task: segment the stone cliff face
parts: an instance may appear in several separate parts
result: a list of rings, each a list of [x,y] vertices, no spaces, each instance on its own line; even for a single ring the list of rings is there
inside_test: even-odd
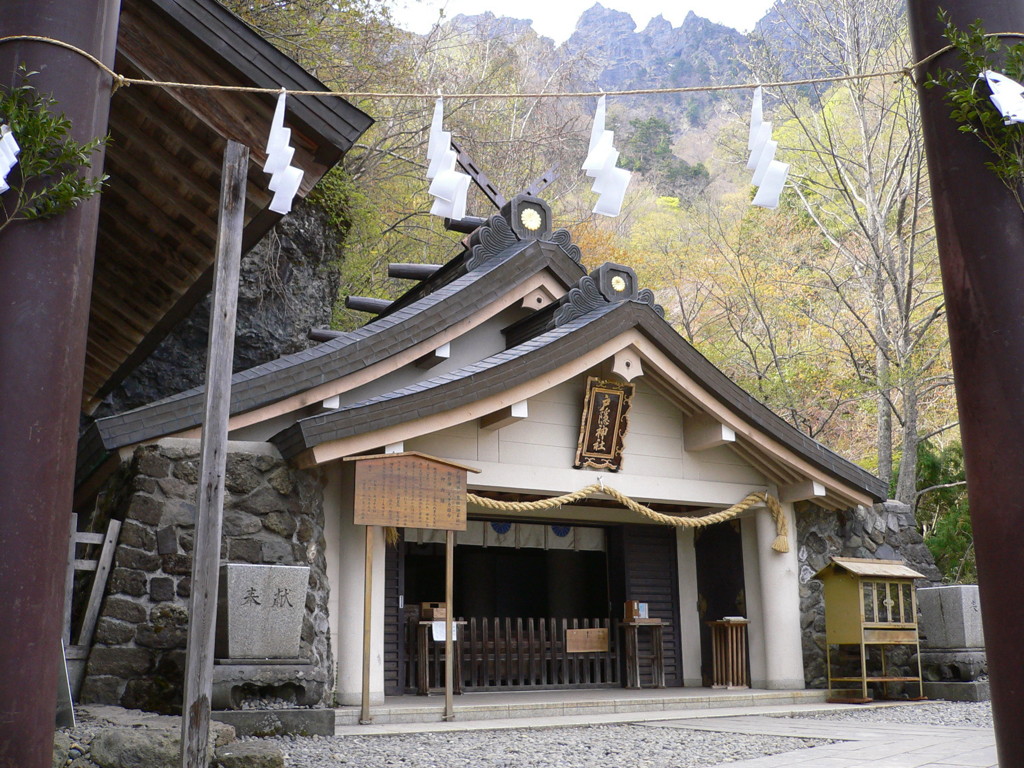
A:
[[[638,31],[629,13],[604,8],[598,2],[581,16],[575,32],[564,44],[565,53],[589,53],[597,65],[596,86],[610,90],[707,84],[717,77],[732,76],[742,71],[733,52],[746,46],[746,37],[733,29],[713,23],[690,12],[680,27],[674,27],[662,16],[654,17],[643,30]]]
[[[242,258],[233,370],[240,371],[311,346],[306,336],[311,327],[329,326],[340,283],[336,262],[341,259],[340,236],[326,223],[322,214],[313,206],[301,203]],[[207,296],[164,340],[147,360],[107,398],[96,413],[97,417],[125,411],[203,384],[204,379],[211,296]]]

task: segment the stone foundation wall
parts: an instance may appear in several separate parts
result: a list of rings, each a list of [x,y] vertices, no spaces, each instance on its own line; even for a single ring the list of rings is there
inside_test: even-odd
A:
[[[80,697],[81,703],[101,703],[180,715],[190,588],[199,451],[199,440],[165,439],[156,444],[139,447],[101,494],[91,529],[101,530],[110,514],[124,519]],[[310,660],[326,684],[322,695],[325,700],[333,689],[333,666],[327,610],[329,587],[326,572],[322,484],[318,474],[293,470],[269,444],[231,443],[227,460],[221,561],[311,566],[301,640],[301,657]]]
[[[927,577],[916,584],[920,587],[941,583],[941,575],[917,528],[912,507],[898,502],[889,501],[872,507],[858,507],[854,510],[836,513],[810,506],[797,511],[797,531],[801,610],[802,643],[806,684],[814,689],[827,687],[826,671],[824,597],[822,584],[813,575],[830,562],[831,556],[900,560]]]

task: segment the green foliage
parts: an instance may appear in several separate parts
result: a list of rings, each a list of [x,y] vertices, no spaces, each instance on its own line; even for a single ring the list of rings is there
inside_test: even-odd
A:
[[[705,188],[710,180],[710,174],[702,162],[692,165],[674,155],[672,148],[672,127],[666,120],[653,116],[643,120],[637,119],[629,121],[633,132],[624,144],[619,166],[643,174],[651,179],[660,195],[691,198]]]
[[[1006,125],[1002,116],[989,99],[989,87],[977,75],[986,70],[996,70],[1019,82],[1024,74],[1024,44],[1005,45],[995,37],[987,37],[979,19],[965,31],[957,29],[950,21],[948,13],[940,10],[939,19],[945,26],[944,36],[959,54],[964,64],[962,71],[941,69],[924,84],[929,88],[940,86],[945,88],[945,99],[951,107],[950,117],[959,124],[959,130],[974,136],[992,152],[995,159],[985,164],[1012,193],[1020,206],[1024,210],[1024,132],[1019,124]]]
[[[0,91],[0,118],[10,126],[21,149],[17,163],[8,176],[9,191],[0,198],[2,213],[0,231],[14,221],[45,219],[64,213],[101,191],[105,176],[94,178],[87,174],[93,153],[106,143],[106,138],[95,138],[83,144],[75,141],[68,136],[72,125],[64,114],[55,112],[56,101],[50,96],[38,93],[28,80],[35,74],[22,67],[18,69],[22,77],[21,85]]]
[[[918,447],[918,500],[916,510],[917,521],[936,563],[947,581],[955,583],[976,583],[977,577],[973,538],[966,488],[963,450],[960,442],[953,442],[941,447],[924,440]]]

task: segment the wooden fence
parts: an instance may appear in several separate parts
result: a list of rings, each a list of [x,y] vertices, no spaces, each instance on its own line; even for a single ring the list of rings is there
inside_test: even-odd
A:
[[[618,621],[609,619],[501,618],[473,618],[460,626],[457,638],[461,689],[467,691],[615,687],[620,686]],[[567,631],[576,629],[606,629],[608,638],[608,651],[569,652],[566,642]],[[443,688],[443,642],[429,642],[427,652],[429,688]],[[422,660],[418,658],[416,635],[417,621],[411,621],[408,626],[406,649],[410,651],[406,679],[406,690],[417,691],[417,669]]]

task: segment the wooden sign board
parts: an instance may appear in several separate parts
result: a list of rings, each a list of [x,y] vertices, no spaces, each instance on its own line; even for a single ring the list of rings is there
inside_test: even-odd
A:
[[[594,377],[588,377],[583,414],[575,464],[576,469],[586,467],[616,471],[621,468],[624,440],[628,425],[628,412],[635,389],[633,384],[603,381]]]
[[[477,470],[424,454],[410,452],[348,458],[355,463],[354,502],[354,520],[355,524],[465,531],[467,527],[466,520],[467,472]]]
[[[594,628],[590,629],[566,629],[566,652],[573,653],[605,652],[609,651],[609,632],[607,628]]]

